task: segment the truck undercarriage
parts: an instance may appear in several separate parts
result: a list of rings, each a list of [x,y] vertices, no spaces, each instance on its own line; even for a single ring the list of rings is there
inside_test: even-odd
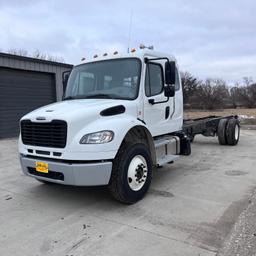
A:
[[[239,139],[239,132],[240,126],[238,116],[229,116],[207,116],[202,118],[192,119],[185,119],[183,125],[183,130],[187,135],[190,139],[191,142],[193,142],[195,136],[200,134],[204,136],[218,136],[219,143],[222,145],[236,145]]]

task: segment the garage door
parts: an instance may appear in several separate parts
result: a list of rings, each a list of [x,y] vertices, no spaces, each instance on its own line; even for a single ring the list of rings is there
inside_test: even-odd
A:
[[[9,69],[0,67],[0,138],[8,138],[18,136],[19,130],[19,120],[22,116],[31,111],[39,107],[53,102],[56,100],[55,79],[53,74],[37,72]]]

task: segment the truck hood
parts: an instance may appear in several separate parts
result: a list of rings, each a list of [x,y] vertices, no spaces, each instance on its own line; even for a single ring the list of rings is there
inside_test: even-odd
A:
[[[74,121],[83,119],[87,123],[88,123],[100,117],[100,112],[105,109],[115,106],[122,105],[126,107],[126,113],[129,112],[133,115],[137,116],[137,107],[134,101],[121,100],[105,99],[80,99],[78,100],[69,100],[55,103],[42,107],[31,112],[24,116],[23,116],[21,120],[28,119],[35,122],[49,122],[53,120],[53,119],[64,120],[70,123]]]

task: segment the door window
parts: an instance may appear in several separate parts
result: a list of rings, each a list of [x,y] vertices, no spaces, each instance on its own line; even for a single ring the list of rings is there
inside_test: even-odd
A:
[[[147,66],[146,72],[145,87],[145,92],[147,97],[153,96],[159,94],[163,91],[164,86],[163,77],[163,70],[161,65],[159,64],[153,63],[149,63]]]
[[[180,88],[180,86],[179,73],[176,67],[175,70],[175,89],[177,92]]]

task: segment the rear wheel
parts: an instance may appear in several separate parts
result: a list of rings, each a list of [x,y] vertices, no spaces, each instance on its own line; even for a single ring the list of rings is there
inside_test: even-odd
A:
[[[227,124],[226,132],[227,144],[230,145],[236,145],[238,143],[240,135],[240,127],[239,122],[238,120],[233,118],[234,119],[230,119]]]
[[[218,126],[217,134],[219,143],[221,145],[227,145],[227,140],[226,133],[227,121],[229,120],[225,119],[220,119]]]
[[[123,203],[130,204],[134,203],[140,200],[144,197],[148,190],[151,182],[152,176],[152,163],[149,150],[144,144],[124,144],[119,151],[114,161],[113,166],[111,178],[109,185],[109,189],[114,198]]]

